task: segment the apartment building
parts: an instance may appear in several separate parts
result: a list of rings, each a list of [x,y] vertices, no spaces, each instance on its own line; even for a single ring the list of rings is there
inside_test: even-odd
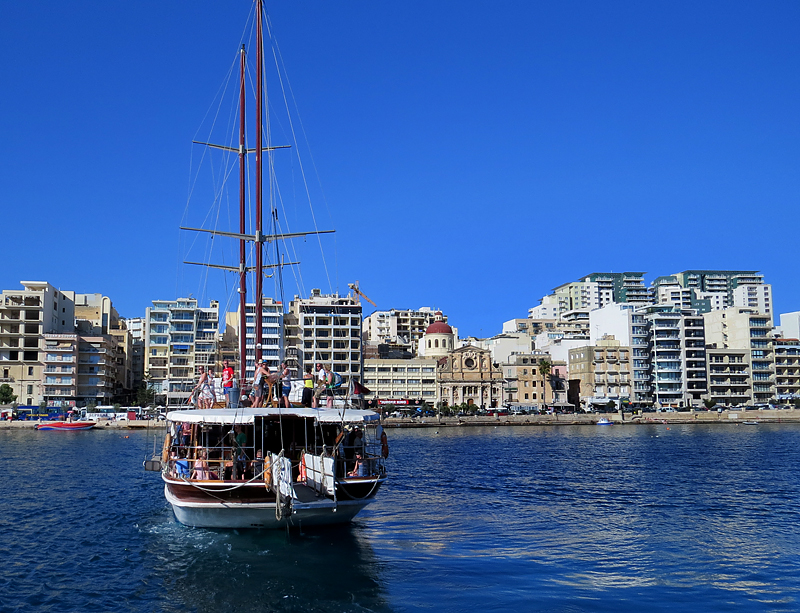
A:
[[[182,404],[187,401],[196,382],[199,366],[214,366],[216,362],[219,309],[217,301],[211,301],[209,307],[199,307],[196,298],[180,298],[172,301],[153,301],[153,306],[146,309],[145,328],[146,372],[150,379],[150,384],[157,395],[164,396],[168,405]]]
[[[78,334],[44,334],[43,369],[41,386],[42,394],[42,399],[49,407],[58,407],[71,408],[76,406],[78,395],[78,379],[77,375],[78,357]]]
[[[749,308],[741,307],[731,307],[726,309],[704,314],[707,341],[711,347],[721,349],[747,349],[750,353],[750,363],[753,389],[752,396],[754,403],[767,403],[775,396],[775,361],[771,317]]]
[[[545,318],[551,314],[560,318],[564,312],[578,310],[595,310],[613,302],[622,303],[629,303],[641,306],[652,304],[653,300],[651,293],[644,283],[644,272],[624,272],[622,273],[592,273],[576,281],[564,284],[553,290],[552,298],[544,297],[540,305],[529,311],[531,317]],[[555,312],[551,313],[545,305],[555,305]]]
[[[0,376],[0,384],[5,383],[11,386],[19,404],[25,406],[37,405],[43,400],[42,385],[44,365],[42,353],[45,334],[74,333],[74,292],[62,292],[46,282],[22,281],[22,290],[4,290],[0,296]]]
[[[740,306],[757,309],[761,313],[773,317],[771,285],[764,283],[763,276],[756,271],[736,271],[690,270],[672,275],[659,277],[652,282],[652,291],[659,303],[668,303],[683,309],[694,309],[701,313],[721,310],[734,306]]]
[[[414,359],[364,359],[364,375],[363,384],[373,392],[365,397],[369,400],[374,399],[385,401],[395,401],[416,403],[420,400],[433,404],[437,401],[436,394],[437,389],[436,380],[436,359],[412,358]]]
[[[582,404],[588,408],[592,405],[607,405],[610,400],[630,400],[633,386],[631,354],[631,348],[623,345],[611,335],[597,340],[596,345],[587,345],[569,350],[569,380],[579,380],[580,389],[579,393]]]
[[[113,336],[107,335],[91,336],[78,334],[77,337],[78,345],[77,383],[76,399],[78,406],[101,405],[111,404],[117,388],[117,371],[116,367],[117,351],[117,343]]]
[[[783,402],[800,399],[800,340],[796,339],[780,338],[782,339],[774,339],[775,378],[776,400]]]
[[[708,399],[721,406],[737,406],[752,403],[752,378],[750,368],[750,355],[748,350],[744,349],[716,348],[708,348],[706,352],[708,363]]]
[[[539,364],[541,360],[550,363],[552,371],[553,367],[558,372],[567,366],[562,363],[554,363],[550,355],[545,352],[533,351],[527,354],[517,354],[510,356],[508,362],[500,366],[504,378],[503,391],[503,400],[506,405],[534,408],[539,408],[553,402],[555,397],[553,387],[549,378],[540,372]]]
[[[291,349],[296,352],[297,368],[301,372],[307,364],[312,366],[316,363],[321,363],[331,366],[334,371],[346,377],[355,376],[362,378],[363,356],[361,344],[362,326],[362,308],[357,296],[341,296],[337,293],[328,295],[322,295],[319,289],[313,289],[309,298],[303,299],[297,296],[291,301],[286,327],[287,355]]]
[[[145,364],[145,351],[144,347],[145,329],[145,319],[141,317],[135,318],[125,318],[121,320],[130,335],[130,347],[129,362],[132,376],[131,389],[135,390],[140,388],[144,380]]]
[[[417,354],[420,340],[428,327],[436,318],[437,311],[429,307],[421,307],[415,310],[405,309],[394,309],[386,311],[376,311],[363,319],[362,328],[364,341],[374,345],[381,344],[386,344],[404,347],[413,354]],[[441,319],[446,323],[448,318],[441,314]]]
[[[658,407],[672,407],[699,406],[707,391],[707,373],[706,368],[704,323],[703,316],[698,314],[693,310],[686,310],[667,305],[658,305],[650,307],[646,307],[637,312],[643,315],[648,328],[650,375],[650,386],[652,401]],[[634,363],[634,371],[639,370]],[[634,376],[634,384],[639,381]],[[632,349],[638,348],[633,344]]]

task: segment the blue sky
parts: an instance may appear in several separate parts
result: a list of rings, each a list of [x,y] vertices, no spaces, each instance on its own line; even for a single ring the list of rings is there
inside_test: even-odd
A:
[[[800,186],[800,3],[784,2],[338,2],[268,2],[269,12],[314,159],[304,159],[318,227],[338,230],[322,241],[328,275],[322,267],[317,240],[298,241],[303,287],[341,290],[355,279],[381,309],[435,306],[445,311],[463,335],[487,336],[499,332],[502,321],[522,316],[555,286],[595,271],[648,271],[647,279],[692,268],[761,270],[772,284],[777,312],[800,310],[797,233]],[[107,294],[123,316],[140,316],[152,300],[188,295],[227,302],[235,285],[230,275],[187,270],[182,259],[233,257],[177,230],[182,223],[203,224],[212,199],[208,181],[198,180],[187,209],[187,197],[200,154],[190,140],[209,135],[206,114],[235,57],[252,3],[245,0],[224,2],[0,3],[0,157],[0,192],[4,224],[0,288],[16,288],[20,280],[46,280],[63,289]],[[282,193],[292,231],[311,228],[297,163],[288,155],[280,163]],[[287,272],[286,297],[298,292],[293,275]],[[276,144],[289,132],[275,120]]]

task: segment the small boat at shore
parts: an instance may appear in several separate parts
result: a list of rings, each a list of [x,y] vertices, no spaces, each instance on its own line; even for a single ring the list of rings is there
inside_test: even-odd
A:
[[[596,422],[596,425],[601,426],[609,426],[613,425],[613,422],[609,419],[605,417],[603,417]]]
[[[34,425],[35,430],[60,430],[69,431],[88,430],[93,428],[96,426],[96,422],[86,421],[66,422],[62,421],[56,421],[52,422],[46,422]]]

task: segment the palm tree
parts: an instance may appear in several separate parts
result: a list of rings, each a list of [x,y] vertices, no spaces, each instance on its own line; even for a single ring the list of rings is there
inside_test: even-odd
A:
[[[551,378],[552,367],[552,363],[545,359],[540,359],[538,363],[538,371],[544,382],[549,382]],[[548,385],[543,385],[545,391],[543,395],[545,407],[546,409],[547,401],[547,391]]]

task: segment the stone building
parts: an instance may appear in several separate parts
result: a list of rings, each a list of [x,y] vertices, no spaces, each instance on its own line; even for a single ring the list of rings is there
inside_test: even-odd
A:
[[[494,408],[500,406],[504,400],[502,396],[504,384],[503,374],[500,368],[492,362],[491,351],[469,346],[454,350],[437,361],[437,373],[438,399],[445,402],[449,405],[472,404],[485,408]]]

